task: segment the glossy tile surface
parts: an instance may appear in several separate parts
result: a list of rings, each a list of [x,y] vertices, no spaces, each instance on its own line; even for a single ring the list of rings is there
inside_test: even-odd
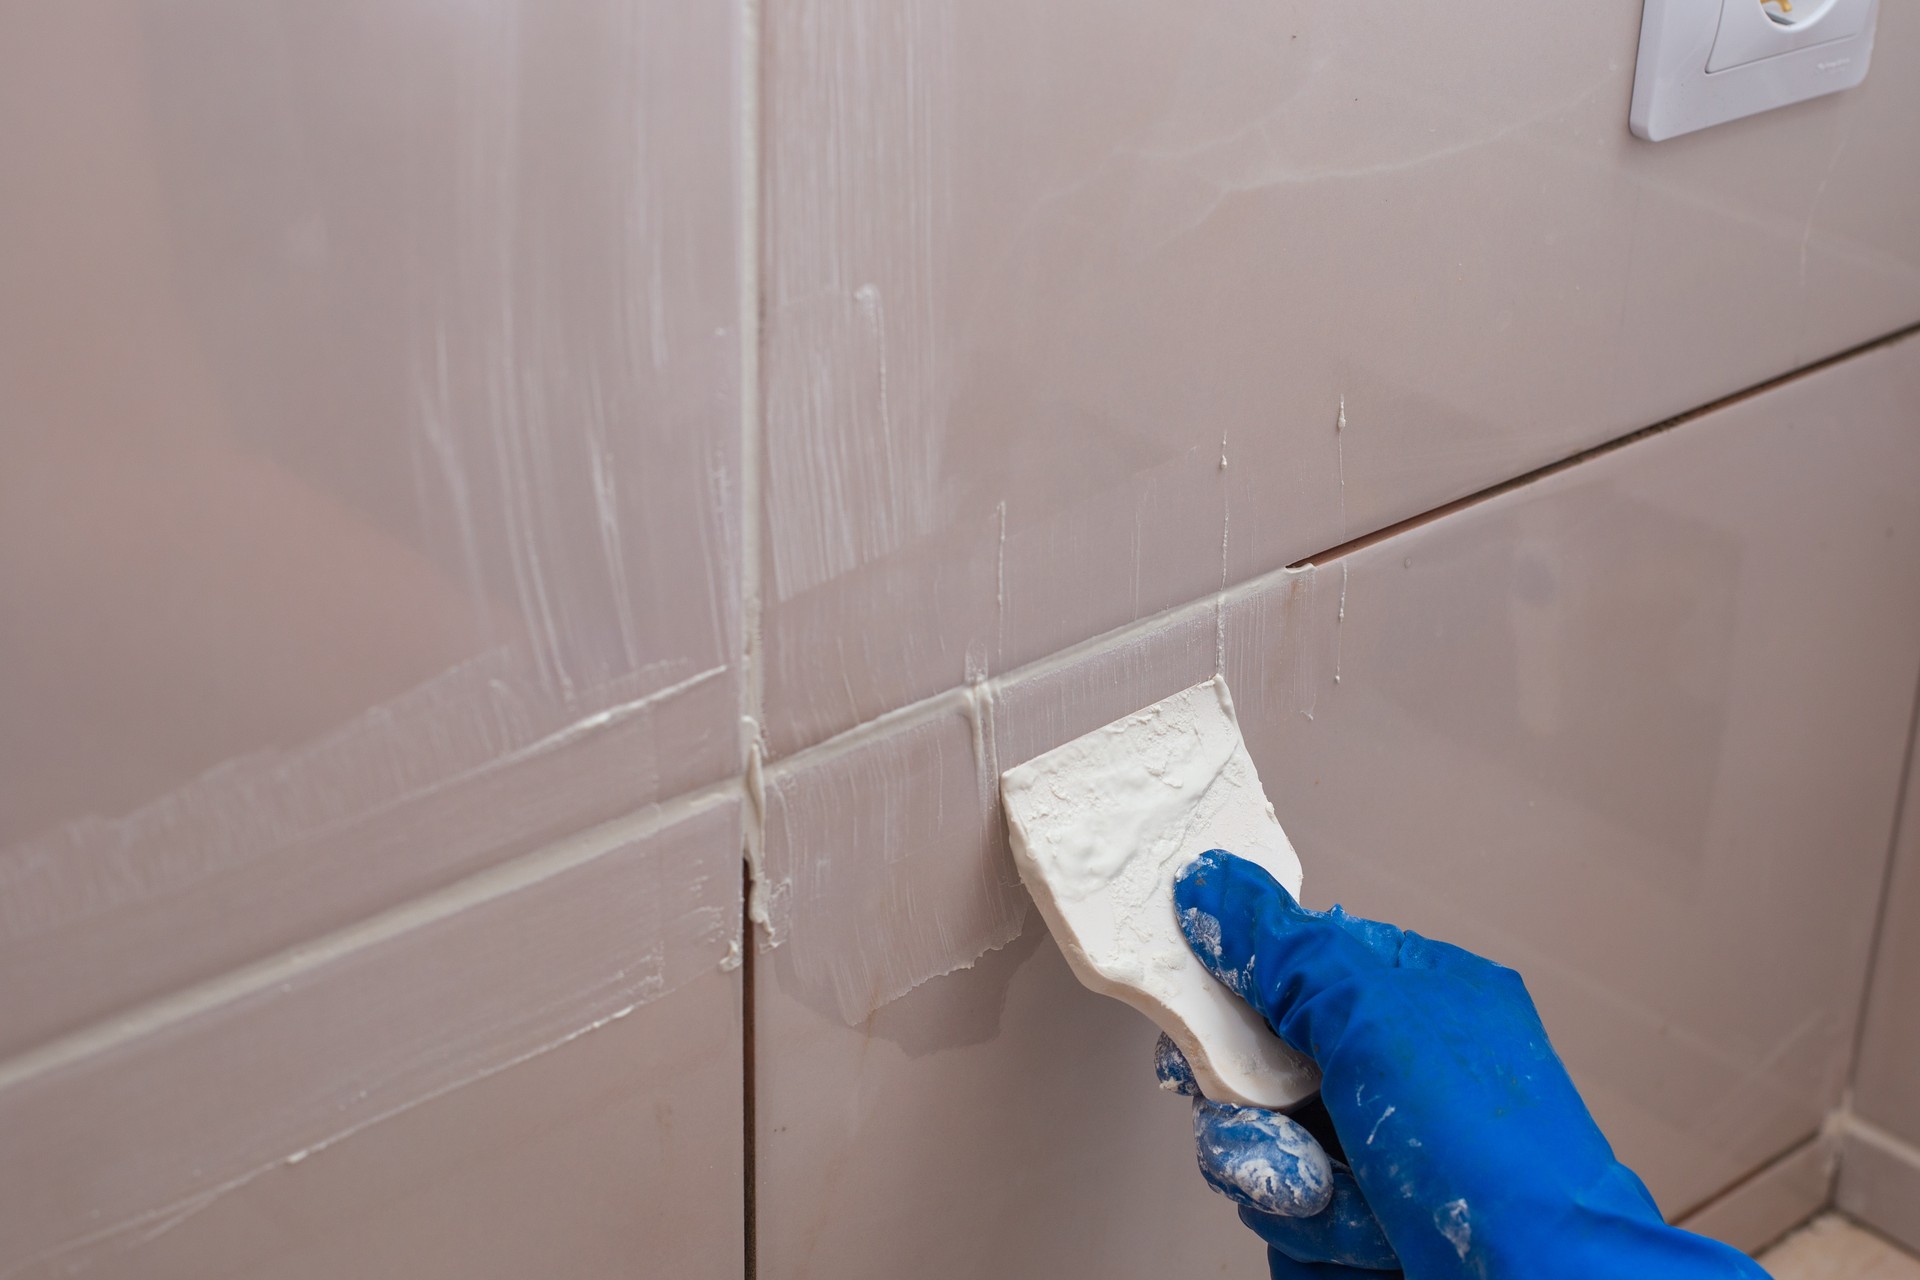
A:
[[[263,954],[600,820],[738,772],[738,316],[735,19],[730,6],[634,0],[486,4],[82,1],[0,14],[0,334],[0,882],[0,1053]]]
[[[103,1265],[100,1274],[189,1279],[217,1276],[317,1280],[348,1275],[413,1280],[423,1277],[629,1276],[667,1280],[736,1280],[743,1272],[738,981],[717,973],[559,1049],[439,1099],[289,1167],[275,1170],[174,1227],[123,1264]]]
[[[1151,1027],[1127,1009],[1079,990],[1036,923],[1003,949],[978,954],[1013,918],[997,814],[977,779],[1206,676],[1222,651],[1251,751],[1307,871],[1306,893],[1476,947],[1523,970],[1560,1048],[1615,1144],[1677,1217],[1811,1137],[1841,1097],[1920,657],[1920,439],[1920,345],[1887,346],[1298,572],[1280,572],[1127,631],[775,767],[770,789],[838,795],[803,822],[768,824],[768,866],[782,872],[788,942],[760,957],[757,1017],[759,1267],[763,1276],[976,1275],[1034,1264],[1125,1276],[1258,1267],[1258,1251],[1193,1173],[1185,1108],[1151,1089]]]
[[[1688,1230],[1717,1239],[1751,1254],[1760,1251],[1832,1204],[1840,1144],[1824,1133],[1758,1170],[1705,1205],[1681,1218],[1678,1224]]]
[[[1920,755],[1910,761],[1900,827],[1895,839],[1855,1083],[1854,1108],[1863,1119],[1906,1143],[1920,1147],[1920,1025]]]
[[[0,1275],[473,1276],[632,1274],[738,1276],[743,1243],[741,1021],[738,959],[740,802],[727,795],[602,827],[363,922],[276,961],[236,972],[94,1032],[0,1064]]]
[[[1290,562],[1920,319],[1920,177],[1910,123],[1920,112],[1920,12],[1888,6],[1871,75],[1860,89],[1656,145],[1626,129],[1640,15],[1632,5],[1516,7],[1490,0],[1393,10],[1228,0],[1031,4],[1016,0],[775,0],[765,6],[763,597],[767,735],[776,754]]]
[[[717,974],[541,1057],[442,1097],[292,1165],[275,1169],[177,1223],[128,1254],[104,1256],[87,1274],[185,1280],[219,1277],[308,1280],[347,1276],[418,1280],[422,1277],[618,1276],[736,1280],[744,1268],[738,1135],[738,984]],[[27,1268],[23,1275],[62,1275],[58,1268]]]
[[[1892,857],[1852,1093],[1852,1110],[1858,1121],[1845,1146],[1839,1192],[1840,1205],[1870,1225],[1920,1250],[1920,1079],[1915,1064],[1920,1061],[1920,807],[1920,758],[1910,762],[1899,829],[1892,843]]]
[[[1910,340],[1810,376],[1351,556],[1344,625],[1313,656],[1320,695],[1306,721],[1299,690],[1236,678],[1251,747],[1309,866],[1308,890],[1470,945],[1521,969],[1602,1125],[1672,1213],[1682,1213],[1814,1132],[1843,1097],[1882,866],[1899,790],[1909,699],[1920,661],[1920,445],[1920,347]],[[1340,608],[1330,567],[1320,569],[1310,608],[1322,617]]]

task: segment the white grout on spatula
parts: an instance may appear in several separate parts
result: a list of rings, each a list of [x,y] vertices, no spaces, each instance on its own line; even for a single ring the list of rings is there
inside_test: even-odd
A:
[[[1204,1093],[1217,1100],[1271,1108],[1289,1107],[1310,1097],[1319,1083],[1313,1064],[1289,1048],[1247,1004],[1212,977],[1192,955],[1178,927],[1172,893],[1174,874],[1205,850],[1220,848],[1262,865],[1297,898],[1303,880],[1300,864],[1266,797],[1240,732],[1224,677],[1216,676],[1005,772],[1000,785],[1019,871],[1077,977],[1088,988],[1120,999],[1150,1016],[1184,1053]]]

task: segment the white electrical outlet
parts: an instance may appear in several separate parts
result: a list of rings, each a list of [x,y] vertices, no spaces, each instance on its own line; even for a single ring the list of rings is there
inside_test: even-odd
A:
[[[1634,135],[1656,141],[1858,85],[1867,75],[1879,0],[1645,0],[1630,119]]]

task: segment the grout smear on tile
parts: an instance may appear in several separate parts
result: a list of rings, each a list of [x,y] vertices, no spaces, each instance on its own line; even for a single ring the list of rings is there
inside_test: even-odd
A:
[[[1222,527],[1220,581],[1219,590],[1215,600],[1216,638],[1216,665],[1215,674],[1225,678],[1225,598],[1228,585],[1230,510],[1230,482],[1225,473],[1228,469],[1227,436],[1223,431],[1219,466],[1222,486]]]
[[[1346,619],[1348,584],[1351,568],[1344,557],[1341,564],[1342,578],[1334,635],[1335,664],[1332,680],[1335,685],[1340,684],[1342,679],[1342,634]]]
[[[1289,599],[1285,622],[1286,650],[1293,658],[1293,710],[1313,721],[1317,695],[1317,685],[1314,641],[1315,605],[1319,597],[1317,592],[1318,566],[1311,564],[1288,584]]]
[[[373,1125],[574,1041],[710,973],[739,951],[737,843],[738,792],[723,784],[600,826],[304,944],[0,1063],[0,1125],[30,1167],[56,1167],[73,1144],[104,1146],[116,1133],[145,1135],[79,1202],[58,1198],[57,1187],[32,1188],[0,1205],[0,1234],[18,1243],[17,1271],[55,1260],[76,1271],[98,1251],[165,1234],[220,1197],[274,1168],[300,1162]],[[187,1080],[186,1066],[202,1059],[250,1065],[221,1070],[284,1080],[271,1109],[234,1104],[210,1119],[187,1108],[154,1105]],[[530,919],[547,920],[555,930],[538,966],[528,967],[498,945],[503,927]],[[455,988],[384,983],[378,1000],[365,1000],[367,975],[418,970],[422,965],[460,976]],[[161,1206],[147,1200],[159,1169],[190,1169],[198,1186]],[[357,1034],[346,1039],[327,1033],[351,1010]],[[34,1120],[49,1115],[71,1117],[55,1127]],[[486,992],[486,999],[447,998],[462,992]]]
[[[1005,662],[1006,579],[1005,564],[1007,533],[1007,505],[1004,498],[998,502],[998,543],[996,563],[996,644],[992,661],[996,663]]]
[[[1346,480],[1344,466],[1344,434],[1347,424],[1343,393],[1340,397],[1336,421],[1336,455],[1339,498],[1339,528],[1341,539],[1346,538],[1348,531],[1348,522],[1346,504]]]
[[[746,920],[758,931],[759,949],[764,952],[780,945],[784,935],[772,915],[772,892],[766,862],[766,794],[762,748],[757,736],[749,743],[746,768],[742,783],[745,794],[743,821],[743,845],[748,868],[750,885],[746,907]]]

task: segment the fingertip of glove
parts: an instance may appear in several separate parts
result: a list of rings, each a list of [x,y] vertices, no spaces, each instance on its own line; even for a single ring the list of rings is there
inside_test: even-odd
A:
[[[1181,908],[1194,907],[1208,908],[1228,897],[1272,898],[1283,908],[1295,913],[1307,914],[1290,892],[1263,866],[1222,849],[1211,849],[1201,853],[1177,871],[1174,880],[1175,901]]]
[[[1174,884],[1177,901],[1183,894],[1192,895],[1212,889],[1230,872],[1232,863],[1239,860],[1225,850],[1210,849],[1199,854],[1176,872]]]
[[[1310,1133],[1282,1113],[1199,1099],[1195,1103],[1193,1121],[1199,1166],[1206,1182],[1238,1203],[1271,1215],[1293,1218],[1309,1217],[1326,1209],[1333,1198],[1333,1173],[1330,1159]]]

